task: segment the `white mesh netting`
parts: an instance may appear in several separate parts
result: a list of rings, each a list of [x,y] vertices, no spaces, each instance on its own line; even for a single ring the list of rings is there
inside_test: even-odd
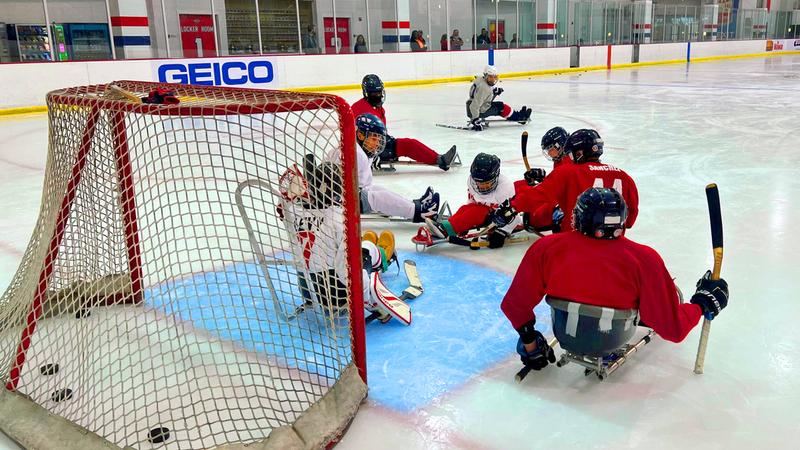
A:
[[[40,216],[21,265],[0,302],[0,369],[7,390],[26,395],[39,406],[122,447],[193,449],[265,440],[276,427],[292,426],[315,403],[333,398],[337,407],[323,409],[319,437],[299,430],[304,447],[320,446],[336,436],[355,413],[334,386],[347,379],[347,394],[355,407],[366,394],[354,367],[363,348],[363,312],[355,263],[360,258],[354,177],[338,175],[353,164],[352,114],[342,99],[327,95],[117,81],[118,89],[103,85],[59,90],[48,94],[50,143]],[[158,87],[174,91],[178,104],[140,104],[136,101]],[[326,417],[332,408],[344,418]]]

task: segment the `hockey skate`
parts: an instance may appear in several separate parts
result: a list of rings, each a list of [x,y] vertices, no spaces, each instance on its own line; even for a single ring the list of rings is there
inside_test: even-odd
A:
[[[433,191],[433,189],[429,186],[423,195],[418,199],[414,200],[415,211],[412,221],[414,223],[418,223],[423,222],[425,218],[436,217],[439,211],[440,203],[439,194]]]
[[[533,111],[525,106],[523,106],[520,110],[512,112],[513,113],[506,118],[507,121],[517,122],[523,125],[527,124],[530,120],[530,117]]]

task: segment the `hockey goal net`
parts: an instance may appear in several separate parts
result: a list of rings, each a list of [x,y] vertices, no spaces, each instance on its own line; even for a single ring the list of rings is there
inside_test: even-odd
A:
[[[40,215],[20,267],[0,301],[0,375],[5,386],[0,393],[0,427],[27,448],[229,448],[260,442],[255,448],[320,448],[338,439],[366,394],[359,227],[352,113],[343,99],[333,95],[120,81],[116,83],[64,89],[48,93],[49,149]],[[345,176],[317,179],[319,195],[337,195],[326,203],[340,205],[333,219],[344,225],[342,236],[315,235],[318,243],[336,239],[345,249],[337,289],[317,286],[309,309],[297,314],[310,299],[303,273],[308,267],[296,257],[297,236],[288,231],[282,219],[285,208],[300,208],[304,165],[329,158]],[[170,90],[179,103],[142,104],[139,99],[158,88]]]

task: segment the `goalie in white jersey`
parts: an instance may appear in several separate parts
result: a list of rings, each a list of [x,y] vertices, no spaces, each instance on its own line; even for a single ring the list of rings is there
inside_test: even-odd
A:
[[[356,129],[357,142],[363,151],[356,151],[356,156],[361,213],[377,213],[389,216],[403,217],[415,223],[423,222],[426,218],[435,216],[438,212],[440,204],[439,195],[429,186],[420,199],[410,200],[373,183],[372,160],[378,157],[385,148],[387,132],[385,126],[378,117],[372,114],[361,114],[356,120]],[[328,155],[328,161],[340,161],[340,150],[337,148]]]
[[[305,177],[296,167],[288,170],[281,180],[282,201],[279,213],[290,236],[300,290],[305,302],[299,311],[312,307],[317,304],[333,314],[346,314],[347,305],[347,266],[346,243],[344,231],[344,212],[341,205],[342,179],[340,166],[332,162],[325,162],[315,167],[309,154],[305,163]],[[385,323],[394,316],[408,325],[411,320],[410,308],[401,300],[394,298],[376,277],[396,258],[394,251],[394,236],[388,231],[384,231],[379,240],[375,233],[365,235],[362,245],[363,267],[362,271],[364,307],[369,311],[377,313],[378,319]]]

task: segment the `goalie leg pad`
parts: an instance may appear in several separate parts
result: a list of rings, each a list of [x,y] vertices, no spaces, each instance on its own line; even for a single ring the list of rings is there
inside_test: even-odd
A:
[[[393,317],[406,325],[410,325],[412,318],[410,307],[398,297],[388,289],[382,281],[378,272],[373,272],[370,276],[370,288],[373,299]]]

